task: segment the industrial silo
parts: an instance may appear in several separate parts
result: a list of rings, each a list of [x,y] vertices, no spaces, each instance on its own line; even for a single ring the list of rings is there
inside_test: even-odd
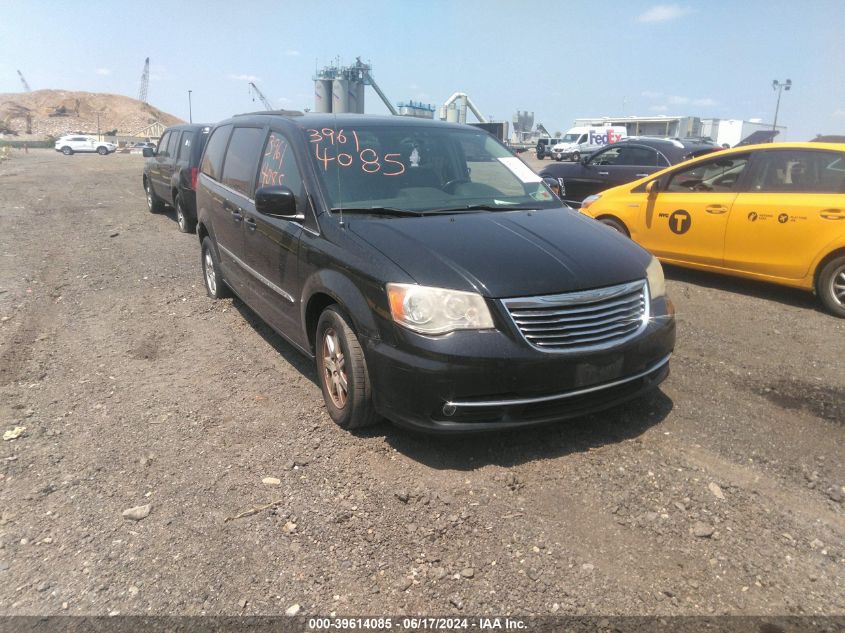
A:
[[[447,107],[446,112],[446,122],[458,122],[458,118],[459,114],[455,103],[453,102]]]
[[[332,112],[332,80],[316,79],[315,82],[315,106],[314,111],[320,113],[328,113]]]
[[[345,113],[350,112],[349,105],[349,81],[346,79],[334,79],[332,86],[332,112],[337,113]]]
[[[348,82],[347,94],[348,96],[348,111],[351,113],[358,113],[360,112],[358,100],[359,96],[356,86],[357,82],[353,80]]]
[[[365,112],[365,85],[362,81],[358,81],[353,83],[357,97],[357,108],[355,111],[362,114]]]

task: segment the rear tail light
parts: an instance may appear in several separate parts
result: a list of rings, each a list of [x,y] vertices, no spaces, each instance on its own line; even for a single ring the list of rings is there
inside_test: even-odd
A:
[[[197,181],[198,173],[198,168],[195,167],[191,169],[191,188],[192,190],[196,190]]]

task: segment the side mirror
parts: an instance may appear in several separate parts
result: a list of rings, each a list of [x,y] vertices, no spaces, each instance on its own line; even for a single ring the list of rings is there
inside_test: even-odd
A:
[[[258,189],[255,194],[255,205],[256,211],[264,215],[283,219],[294,220],[304,219],[304,215],[297,213],[295,196],[291,189],[285,186],[266,186]]]
[[[155,156],[155,151],[151,148],[147,147],[143,147],[142,152],[143,156],[147,158]]]
[[[585,155],[587,156],[582,156],[580,162],[583,165],[587,165],[588,162],[590,158],[590,155]]]
[[[659,179],[655,179],[646,184],[645,190],[650,196],[654,196],[659,192],[660,188],[660,183]]]

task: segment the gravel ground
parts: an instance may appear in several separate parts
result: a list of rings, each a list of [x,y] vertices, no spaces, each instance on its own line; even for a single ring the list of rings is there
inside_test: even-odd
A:
[[[213,302],[203,292],[196,237],[178,233],[172,214],[148,214],[141,190],[142,158],[130,155],[64,157],[49,151],[30,151],[0,165],[0,422],[3,432],[26,426],[20,438],[0,443],[0,611],[4,614],[281,614],[296,606],[300,614],[781,614],[845,614],[845,370],[845,323],[821,312],[810,294],[669,268],[668,289],[678,309],[679,336],[671,374],[659,392],[616,410],[546,428],[463,439],[421,436],[384,424],[354,435],[334,426],[325,411],[313,367],[237,300]]]

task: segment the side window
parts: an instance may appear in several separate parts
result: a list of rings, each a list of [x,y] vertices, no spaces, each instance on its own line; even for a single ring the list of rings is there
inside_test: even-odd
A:
[[[576,142],[578,144],[583,144],[587,142],[587,136],[586,134],[582,134],[578,139]]]
[[[647,147],[627,146],[620,149],[620,157],[616,164],[621,164],[633,166],[657,166],[657,152],[653,149]]]
[[[667,192],[728,192],[733,191],[741,175],[748,163],[748,155],[732,155],[700,163],[673,173],[666,188]]]
[[[179,140],[181,136],[180,132],[173,132],[167,146],[166,153],[167,157],[175,157],[178,151],[178,146]]]
[[[228,147],[223,167],[222,180],[223,184],[243,194],[248,197],[252,197],[256,166],[264,135],[262,128],[246,127],[236,127],[233,131],[231,140]]]
[[[178,160],[190,161],[191,149],[195,132],[184,132],[179,147]]]
[[[268,138],[262,154],[261,166],[258,176],[257,187],[270,186],[286,186],[292,190],[296,198],[297,206],[299,210],[305,209],[305,188],[290,144],[284,136],[277,132],[273,131]]]
[[[201,166],[201,172],[216,180],[220,181],[224,154],[232,128],[229,124],[215,129],[206,147]]]
[[[167,157],[167,146],[172,135],[172,132],[165,132],[162,136],[159,142],[159,149],[158,156]]]
[[[589,164],[594,165],[614,165],[619,164],[620,156],[620,150],[623,148],[617,147],[613,147],[600,151],[593,155],[589,161]]]
[[[658,152],[657,155],[657,166],[660,167],[666,167],[670,166],[670,164],[667,158],[662,154]]]
[[[828,193],[845,193],[845,153],[816,150],[771,150],[761,152],[755,156],[755,167],[749,191],[758,192]]]

